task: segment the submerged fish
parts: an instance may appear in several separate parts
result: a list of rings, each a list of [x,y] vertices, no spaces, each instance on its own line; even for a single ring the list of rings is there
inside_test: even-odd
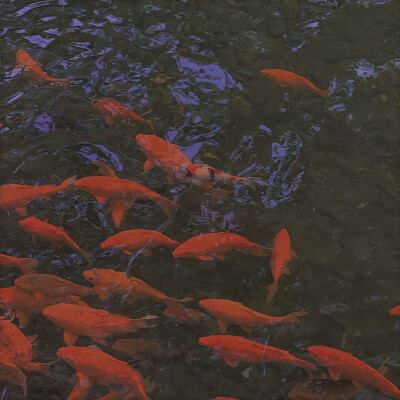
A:
[[[389,311],[389,314],[392,315],[400,316],[400,305],[397,306],[393,308]]]
[[[163,311],[163,315],[168,317],[185,323],[192,324],[199,324],[204,320],[205,316],[201,311],[193,309],[188,308],[181,305],[172,305],[167,308]]]
[[[39,260],[32,258],[19,258],[2,254],[0,254],[0,266],[6,267],[9,268],[16,267],[21,269],[24,273],[25,274],[32,274],[36,273],[36,268],[39,264]]]
[[[238,302],[224,299],[205,299],[199,301],[199,305],[207,310],[211,314],[216,317],[221,333],[225,333],[229,325],[234,324],[238,324],[245,332],[251,332],[252,328],[256,326],[279,323],[281,324],[290,323],[302,323],[298,318],[309,314],[306,312],[295,312],[283,317],[272,317],[255,311]]]
[[[292,72],[286,70],[280,69],[265,69],[260,72],[266,76],[277,84],[282,87],[291,87],[295,89],[301,90],[312,91],[325,98],[328,97],[329,90],[322,90],[317,87],[311,82],[305,78]]]
[[[45,73],[41,68],[42,64],[38,62],[33,60],[25,50],[19,49],[16,54],[16,68],[22,68],[23,73],[27,75],[30,83],[38,81],[49,83],[60,83],[63,88],[67,90],[67,85],[70,79],[64,78],[54,78]]]
[[[42,221],[35,217],[29,217],[25,219],[18,222],[23,230],[37,236],[51,243],[57,247],[62,247],[67,246],[72,248],[79,252],[86,260],[91,261],[91,254],[83,249],[67,235],[62,227],[57,227],[46,222]]]
[[[185,257],[195,257],[204,260],[212,260],[216,258],[221,260],[225,260],[225,253],[232,250],[238,251],[244,253],[249,252],[257,256],[264,257],[266,248],[260,245],[251,242],[243,236],[237,234],[221,232],[219,233],[212,233],[202,234],[191,238],[184,242],[173,251],[174,258]]]
[[[26,376],[13,362],[9,360],[8,356],[2,356],[0,348],[0,382],[8,382],[22,387],[24,396],[28,396],[27,389],[27,380]]]
[[[99,160],[95,160],[91,162],[93,163],[92,164],[96,165],[98,168],[100,175],[105,176],[117,177],[117,176],[113,169],[108,166],[105,162]]]
[[[49,185],[33,186],[14,184],[8,184],[0,186],[0,210],[6,210],[11,207],[14,207],[19,214],[23,216],[27,216],[27,205],[36,198],[41,198],[50,199],[53,194],[67,191],[73,188],[73,184],[76,178],[75,176],[65,180],[65,181],[58,186],[56,185]]]
[[[306,361],[293,356],[286,351],[270,346],[266,346],[254,341],[249,340],[238,336],[224,335],[212,335],[210,336],[199,338],[199,344],[211,348],[214,354],[220,355],[230,367],[236,367],[240,362],[255,363],[267,362],[288,363],[299,366],[307,371],[308,375],[312,375],[311,371],[316,370],[316,366]]]

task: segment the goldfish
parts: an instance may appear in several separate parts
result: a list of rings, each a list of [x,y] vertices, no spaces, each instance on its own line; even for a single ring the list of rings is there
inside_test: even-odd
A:
[[[32,258],[19,258],[2,254],[0,254],[0,266],[11,268],[14,267],[20,268],[23,272],[25,274],[32,274],[36,273],[36,270],[35,270],[39,263],[39,260]]]
[[[22,68],[22,70],[28,77],[30,83],[38,81],[42,81],[48,83],[60,83],[63,88],[67,90],[67,85],[70,79],[62,78],[60,79],[54,78],[45,73],[41,68],[42,64],[38,62],[33,60],[25,50],[19,49],[16,54],[16,68]]]
[[[92,163],[98,167],[100,175],[105,176],[117,177],[116,173],[105,163],[103,161],[97,160],[92,161]]]
[[[400,305],[399,305],[395,307],[390,310],[389,313],[391,315],[400,316]]]
[[[144,124],[148,126],[155,132],[152,122],[145,119],[138,114],[115,100],[111,98],[101,97],[95,104],[93,99],[91,103],[93,107],[93,109],[103,114],[106,124],[111,125],[116,121],[124,124],[137,123]]]
[[[27,216],[27,205],[36,198],[42,198],[49,199],[54,194],[67,191],[71,189],[76,178],[75,176],[67,179],[58,186],[56,185],[49,185],[33,186],[14,184],[9,184],[0,186],[0,210],[6,210],[11,207],[14,207],[19,214],[23,216]]]
[[[43,308],[43,314],[55,324],[64,330],[64,340],[67,345],[72,346],[80,335],[87,336],[100,344],[107,345],[105,338],[115,333],[122,332],[134,332],[139,329],[148,328],[156,325],[149,325],[147,321],[159,318],[154,315],[150,315],[137,319],[133,319],[117,314],[110,313],[104,310],[94,309],[86,305],[85,306],[70,304],[60,303]]]
[[[136,136],[136,141],[142,152],[146,155],[147,159],[144,165],[144,171],[147,172],[157,165],[166,175],[168,182],[182,182],[175,168],[180,165],[190,164],[191,162],[180,150],[178,146],[175,144],[170,143],[155,135],[148,135],[140,134]],[[207,182],[203,182],[199,184],[194,183],[195,188],[210,195],[214,198],[224,198],[228,196],[229,192],[223,189],[216,189]]]
[[[261,257],[266,256],[265,252],[266,248],[260,245],[251,242],[246,238],[238,234],[221,232],[219,233],[212,233],[202,234],[191,238],[179,245],[172,253],[175,258],[184,257],[195,257],[201,260],[212,260],[216,258],[220,260],[225,260],[225,253],[232,250],[235,250],[243,253],[248,252]]]
[[[225,333],[229,325],[235,324],[239,325],[245,332],[251,332],[252,328],[256,326],[278,323],[284,324],[287,323],[302,323],[298,318],[309,314],[306,312],[295,312],[283,317],[272,317],[255,311],[238,302],[222,299],[205,299],[199,301],[199,305],[211,314],[216,317],[221,333]]]
[[[355,387],[359,388],[363,385],[377,389],[385,395],[393,398],[397,400],[400,400],[400,390],[376,370],[358,359],[351,354],[326,346],[311,346],[307,349],[313,359],[323,366],[327,368],[332,379],[337,380],[343,378],[350,379]]]
[[[152,249],[162,246],[174,249],[179,246],[178,242],[171,239],[157,231],[141,229],[134,229],[121,232],[114,235],[105,240],[101,245],[102,249],[111,248],[115,248],[121,250],[128,255],[132,255],[134,250],[142,250],[142,254],[146,256],[151,255]]]
[[[137,372],[127,363],[119,360],[104,352],[96,348],[90,347],[84,347],[72,346],[59,348],[56,354],[81,374],[78,375],[81,387],[88,387],[94,384],[107,385],[119,385],[123,388],[120,399],[123,400],[150,400],[147,396],[144,389],[142,376]]]
[[[48,306],[62,302],[65,303],[71,303],[75,304],[86,305],[78,296],[51,297],[46,295],[40,296],[36,296],[31,292],[27,292],[16,287],[17,286],[12,286],[12,287],[0,289],[0,297],[5,303],[13,308],[18,319],[20,328],[25,328],[31,316],[37,314],[42,314],[43,309]]]
[[[202,337],[199,340],[199,344],[211,348],[213,353],[221,356],[230,367],[236,367],[239,362],[256,363],[266,362],[289,363],[301,367],[311,376],[311,371],[316,370],[316,366],[304,360],[294,357],[288,352],[275,347],[263,345],[257,342],[246,339],[238,336],[224,335],[210,335],[212,336]]]
[[[165,349],[158,343],[143,339],[118,339],[112,346],[112,350],[120,351],[128,354],[134,357],[135,360],[138,361],[148,359],[152,359],[161,360],[167,358],[172,357],[183,352],[183,350],[179,350]]]
[[[18,223],[23,230],[39,237],[53,244],[57,247],[67,246],[72,248],[79,252],[86,260],[91,261],[91,254],[88,252],[80,248],[78,244],[75,242],[67,235],[62,227],[57,227],[41,220],[35,217],[29,217],[19,222]]]
[[[239,399],[228,397],[218,397],[211,399],[212,400],[237,400]]]
[[[239,182],[249,186],[253,190],[255,190],[255,183],[258,178],[251,177],[245,178],[234,176],[224,172],[211,167],[205,164],[182,164],[173,167],[176,176],[182,181],[189,183],[193,183],[199,185],[205,182],[213,184],[232,182]]]
[[[9,360],[8,356],[4,358],[0,353],[0,382],[8,382],[22,387],[25,398],[28,395],[27,390],[27,380],[26,376],[13,362]]]
[[[266,76],[277,84],[282,87],[291,87],[295,89],[300,90],[312,91],[325,98],[328,97],[329,90],[322,90],[317,87],[311,82],[305,78],[292,72],[281,69],[265,69],[260,72]]]
[[[297,257],[295,253],[291,250],[290,239],[287,229],[283,229],[274,237],[273,246],[271,260],[271,268],[274,279],[273,284],[269,285],[267,288],[269,292],[266,301],[269,302],[273,299],[276,294],[278,286],[278,281],[282,274],[289,275],[290,271],[287,267],[287,265],[293,257]]]
[[[181,305],[173,305],[163,310],[163,315],[176,320],[190,324],[199,324],[204,320],[205,316],[201,311],[193,309],[188,308]]]
[[[94,195],[99,202],[103,204],[109,202],[111,209],[114,222],[118,228],[125,212],[132,207],[137,199],[142,199],[154,201],[170,219],[172,216],[170,208],[182,208],[179,205],[165,198],[148,188],[134,181],[114,177],[102,176],[93,176],[80,179],[75,182],[75,186]]]
[[[94,288],[85,287],[54,275],[46,274],[36,274],[34,275],[25,275],[20,277],[15,280],[15,286],[23,291],[34,292],[35,297],[44,295],[52,297],[63,297],[72,295],[81,296],[86,296],[92,294],[98,294],[98,290]]]

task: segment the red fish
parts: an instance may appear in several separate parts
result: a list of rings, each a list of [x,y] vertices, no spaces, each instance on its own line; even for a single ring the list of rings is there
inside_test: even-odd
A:
[[[120,385],[123,389],[120,394],[119,400],[150,400],[145,393],[143,378],[128,364],[119,360],[96,348],[71,346],[61,348],[57,351],[57,355],[69,364],[73,368],[79,372],[78,377],[80,380],[80,385],[85,388],[97,384],[109,386],[110,385]]]
[[[135,123],[146,124],[151,128],[153,132],[155,131],[152,122],[145,119],[135,112],[113,99],[104,97],[99,99],[95,104],[93,99],[92,102],[93,109],[103,114],[106,124],[111,125],[116,121],[125,124]]]
[[[243,330],[247,332],[251,332],[252,328],[256,326],[278,323],[282,324],[289,323],[301,323],[301,321],[297,318],[309,314],[306,312],[295,312],[283,317],[272,317],[255,311],[238,302],[222,299],[206,299],[199,301],[199,305],[207,310],[211,314],[216,317],[221,333],[225,333],[229,325],[234,324],[240,325]]]
[[[148,188],[134,181],[114,177],[102,176],[93,176],[80,179],[75,182],[75,186],[94,195],[99,202],[106,205],[107,200],[110,205],[114,222],[117,227],[120,225],[124,212],[131,208],[137,199],[142,199],[154,201],[170,219],[172,216],[170,208],[181,208],[179,205],[165,198]]]
[[[46,307],[43,311],[43,314],[54,323],[58,326],[64,329],[64,340],[67,345],[73,346],[79,335],[88,336],[93,340],[103,345],[108,345],[105,338],[115,333],[122,332],[134,332],[139,329],[148,328],[156,325],[149,325],[147,321],[159,318],[154,315],[148,315],[142,318],[137,319],[133,319],[117,314],[113,314],[106,311],[85,306],[60,303]]]
[[[288,352],[275,347],[263,345],[257,342],[246,339],[238,336],[224,335],[212,335],[210,336],[199,338],[199,344],[211,348],[214,354],[220,355],[230,367],[236,367],[240,362],[255,363],[267,362],[288,363],[299,366],[307,371],[308,375],[312,375],[311,371],[317,369],[316,366],[304,360],[295,357],[288,353]]]
[[[328,97],[329,90],[322,90],[318,88],[311,82],[305,78],[292,72],[281,69],[265,69],[260,72],[266,76],[277,84],[282,87],[291,87],[295,89],[300,90],[312,91],[325,98]]]
[[[400,305],[399,305],[395,307],[389,311],[390,316],[391,315],[400,316]]]
[[[180,150],[178,146],[175,144],[170,143],[155,135],[148,135],[140,134],[136,136],[136,140],[141,150],[147,157],[147,159],[144,165],[144,171],[147,172],[157,165],[166,175],[168,182],[181,182],[181,180],[177,174],[175,167],[184,164],[190,164],[191,162]],[[199,190],[210,194],[214,198],[224,198],[230,195],[228,191],[221,189],[216,189],[206,181],[202,183],[193,185]]]
[[[121,232],[114,235],[105,240],[101,245],[102,249],[111,248],[115,248],[121,250],[128,255],[132,255],[133,251],[142,250],[142,254],[146,256],[151,255],[151,250],[158,247],[163,246],[174,249],[180,244],[157,231],[141,229],[134,229]]]
[[[57,247],[62,247],[66,246],[74,249],[80,253],[86,260],[91,261],[91,254],[83,249],[67,235],[62,227],[57,227],[46,222],[40,220],[35,217],[30,217],[18,222],[23,230],[39,237],[51,243]]]
[[[400,400],[400,390],[376,370],[358,359],[349,353],[344,352],[327,346],[309,346],[308,351],[312,357],[320,364],[327,368],[332,379],[337,380],[343,378],[350,379],[355,387],[359,388],[363,386],[363,385],[377,389],[384,394],[397,400]]]
[[[206,182],[213,184],[232,182],[239,182],[249,186],[253,190],[255,190],[255,185],[257,178],[251,177],[245,178],[234,176],[224,172],[211,167],[205,164],[192,164],[184,164],[178,165],[173,167],[176,176],[182,181],[187,182],[193,184],[200,185]]]
[[[71,303],[75,304],[86,305],[80,298],[76,296],[52,297],[45,295],[39,297],[34,295],[34,293],[24,291],[14,286],[12,287],[0,289],[0,297],[5,303],[13,308],[18,319],[20,328],[25,328],[31,316],[35,314],[41,314],[44,308],[50,305],[56,304],[61,302],[66,303]]]
[[[287,265],[293,257],[296,257],[296,254],[291,250],[290,239],[287,229],[283,229],[274,237],[273,246],[271,260],[271,267],[274,280],[273,284],[267,287],[269,292],[266,301],[269,302],[273,299],[277,291],[278,285],[278,281],[282,274],[289,275],[290,271],[287,267]]]
[[[1,266],[10,268],[15,267],[20,268],[24,273],[25,274],[32,274],[36,273],[36,270],[35,270],[39,263],[39,261],[33,258],[19,258],[2,254],[0,254],[0,264]]]
[[[239,400],[239,399],[228,397],[217,397],[213,399],[210,400]]]
[[[67,191],[71,189],[76,178],[77,177],[70,177],[58,186],[54,185],[28,186],[29,185],[9,184],[0,186],[0,210],[5,210],[13,206],[19,214],[23,216],[27,216],[27,205],[36,198],[42,198],[49,199],[54,194]]]
[[[266,256],[265,252],[266,248],[260,245],[251,242],[246,238],[237,234],[220,232],[222,233],[212,233],[202,234],[191,238],[184,242],[173,251],[174,258],[185,257],[195,257],[204,260],[212,260],[216,258],[221,260],[225,260],[225,253],[232,250],[235,250],[243,253],[248,252],[261,257]]]
[[[48,83],[52,83],[56,82],[61,84],[63,88],[67,90],[67,86],[69,79],[64,78],[60,79],[54,78],[45,73],[41,68],[42,64],[38,62],[33,60],[25,50],[19,49],[16,54],[16,68],[22,67],[23,72],[27,75],[30,82],[31,83],[38,81],[40,81]]]
[[[167,308],[163,311],[163,315],[176,320],[190,324],[199,324],[204,320],[205,316],[201,311],[184,307],[181,305],[174,305],[176,306],[171,306]]]

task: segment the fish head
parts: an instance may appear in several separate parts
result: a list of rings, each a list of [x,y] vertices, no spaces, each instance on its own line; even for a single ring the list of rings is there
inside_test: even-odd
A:
[[[34,61],[25,50],[19,49],[16,53],[16,63],[21,65],[25,65],[33,63]]]
[[[96,268],[92,268],[94,269],[84,271],[83,274],[84,279],[90,282],[95,285],[100,283],[102,282],[103,270]]]
[[[75,363],[75,355],[77,350],[76,346],[68,346],[70,347],[65,347],[59,348],[57,352],[57,356],[61,358],[69,364],[73,366]]]
[[[325,346],[309,346],[307,350],[312,358],[320,364],[325,366],[328,365],[331,359],[330,355],[329,348]]]
[[[76,308],[82,307],[76,304],[64,303],[60,303],[49,305],[44,308],[42,314],[47,318],[57,325],[61,324],[67,320],[73,320],[79,312],[80,310]],[[62,299],[61,301],[68,301],[67,297]],[[68,297],[73,297],[72,295]]]
[[[23,220],[17,222],[23,229],[27,229],[36,227],[38,223],[43,222],[41,221],[35,217],[28,217]]]
[[[172,253],[175,258],[189,258],[193,256],[193,252],[188,248],[185,246],[181,245],[177,247]]]
[[[215,307],[215,300],[213,299],[204,299],[199,301],[199,305],[203,308],[210,311],[214,311]]]
[[[17,288],[22,289],[28,291],[33,291],[35,279],[34,276],[34,274],[29,274],[27,275],[23,275],[16,279],[14,284]]]

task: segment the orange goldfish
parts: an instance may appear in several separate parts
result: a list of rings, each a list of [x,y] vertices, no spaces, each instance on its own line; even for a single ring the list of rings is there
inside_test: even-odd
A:
[[[283,229],[274,237],[273,246],[271,260],[271,267],[274,280],[273,284],[267,287],[269,292],[266,301],[269,302],[273,299],[277,291],[278,285],[278,281],[282,274],[289,275],[290,271],[287,267],[287,265],[293,257],[296,257],[296,255],[291,249],[290,242],[290,238],[287,229]]]
[[[45,73],[41,68],[42,64],[38,62],[33,60],[25,50],[19,49],[16,54],[16,63],[18,65],[14,68],[21,68],[22,66],[22,71],[27,75],[30,82],[31,83],[38,81],[40,81],[48,83],[52,83],[56,82],[61,84],[63,88],[67,90],[67,85],[70,80],[65,78],[61,79],[54,78]]]
[[[92,102],[93,109],[103,114],[106,124],[111,125],[116,121],[125,124],[135,123],[146,124],[151,128],[153,132],[155,131],[152,122],[145,119],[138,114],[115,100],[111,98],[101,97],[95,104],[93,99]]]
[[[191,162],[180,150],[177,145],[170,143],[155,135],[148,135],[140,134],[136,136],[136,140],[141,150],[147,157],[147,159],[144,165],[144,171],[148,172],[155,166],[159,167],[166,175],[168,182],[181,182],[181,180],[177,174],[175,167],[184,164],[190,164]],[[228,191],[221,189],[216,189],[207,182],[203,182],[200,184],[193,184],[198,189],[209,194],[214,198],[224,198],[230,195]]]
[[[251,242],[246,238],[237,234],[220,232],[222,233],[212,233],[202,234],[191,238],[184,242],[173,251],[174,258],[185,257],[195,257],[204,260],[212,260],[216,258],[221,260],[225,260],[225,253],[232,250],[235,250],[243,253],[248,252],[261,257],[266,256],[265,252],[266,248],[260,245]]]
[[[239,400],[239,399],[228,397],[217,397],[213,399],[210,400]]]
[[[260,72],[266,76],[277,84],[282,87],[291,87],[295,89],[300,90],[312,91],[325,98],[328,97],[329,90],[322,90],[318,88],[311,82],[305,78],[292,72],[281,69],[265,69]]]
[[[167,308],[163,311],[163,315],[176,320],[190,324],[199,324],[204,320],[205,316],[201,311],[193,309],[187,308],[179,304],[177,305],[173,305]]]
[[[57,247],[62,247],[67,246],[72,248],[79,252],[86,260],[91,261],[91,254],[88,252],[80,248],[78,244],[75,242],[67,235],[62,227],[57,227],[46,222],[40,220],[35,217],[29,217],[19,222],[18,223],[23,230],[39,237],[53,244]]]
[[[211,348],[214,354],[220,355],[230,367],[236,367],[239,362],[256,363],[266,362],[289,363],[301,367],[311,376],[311,371],[317,369],[316,366],[304,360],[295,357],[288,353],[288,352],[275,347],[263,345],[257,342],[246,339],[238,336],[224,335],[212,335],[210,336],[199,338],[199,344]]]
[[[222,299],[207,299],[199,301],[199,305],[205,309],[211,314],[216,317],[221,333],[225,333],[229,325],[234,324],[240,325],[243,330],[247,332],[251,332],[252,328],[256,326],[278,323],[284,324],[287,323],[301,323],[301,321],[297,318],[309,314],[306,312],[295,312],[283,317],[272,317],[255,311],[238,302]]]
[[[328,369],[329,374],[334,381],[343,378],[350,379],[355,387],[359,388],[363,385],[375,388],[384,394],[397,400],[400,400],[400,390],[376,370],[358,359],[349,353],[344,352],[327,346],[308,346],[308,351],[313,359]]]
[[[23,291],[34,292],[35,296],[42,296],[44,295],[52,297],[63,297],[72,295],[81,296],[86,296],[92,294],[98,294],[98,290],[94,288],[85,287],[54,275],[46,274],[37,274],[33,275],[25,275],[20,277],[15,280],[15,286]]]
[[[52,297],[44,295],[39,297],[34,295],[34,293],[24,291],[14,286],[7,288],[0,288],[0,296],[4,303],[15,309],[15,313],[19,321],[20,328],[25,328],[31,316],[35,314],[41,314],[44,308],[50,305],[56,304],[61,302],[66,303],[72,303],[74,304],[87,305],[76,296]]]
[[[159,317],[152,315],[148,315],[142,318],[137,319],[133,319],[117,314],[110,313],[104,310],[94,309],[88,306],[83,306],[71,304],[60,303],[44,308],[43,313],[45,316],[58,326],[64,329],[64,340],[67,345],[73,346],[79,335],[88,336],[93,340],[103,345],[107,345],[105,338],[115,333],[122,332],[134,332],[139,329],[147,328],[155,326],[155,324],[149,326],[148,321]]]
[[[71,367],[80,372],[78,376],[81,386],[87,387],[94,384],[107,385],[119,385],[124,388],[120,396],[120,400],[150,400],[146,394],[143,385],[143,378],[127,363],[119,360],[100,350],[92,347],[82,347],[73,346],[60,348],[56,354],[71,366]]]
[[[0,266],[11,268],[14,267],[20,268],[24,273],[25,274],[32,274],[36,273],[36,272],[35,268],[39,265],[39,261],[33,258],[19,258],[2,254],[0,254]]]
[[[399,305],[395,307],[389,311],[390,316],[391,315],[400,316],[400,305]]]
[[[76,178],[75,176],[65,180],[65,181],[58,186],[54,185],[28,186],[29,185],[9,184],[0,186],[0,210],[5,210],[13,206],[19,214],[23,216],[27,216],[27,205],[36,198],[42,198],[49,199],[54,194],[67,191],[71,189]]]
[[[121,250],[128,255],[132,255],[134,250],[135,251],[143,249],[142,254],[146,256],[151,255],[151,249],[163,246],[174,249],[180,244],[157,231],[141,229],[134,229],[121,232],[114,235],[105,240],[101,245],[102,249],[111,248],[115,248]]]
[[[255,190],[255,185],[257,178],[251,177],[245,178],[234,176],[224,172],[211,167],[205,164],[192,164],[184,164],[178,165],[173,167],[176,176],[182,181],[193,184],[200,185],[206,182],[213,184],[232,182],[239,182],[249,186],[253,190]]]
[[[181,208],[179,205],[165,198],[148,188],[134,181],[114,177],[102,176],[93,176],[80,179],[75,182],[75,186],[94,195],[99,202],[104,204],[108,201],[110,205],[114,222],[117,227],[120,225],[124,212],[131,208],[137,199],[142,199],[154,201],[163,211],[169,218],[173,218],[169,208]]]
[[[0,382],[8,382],[22,387],[25,396],[27,396],[27,385],[26,376],[13,362],[9,360],[8,356],[4,356],[0,354]]]

